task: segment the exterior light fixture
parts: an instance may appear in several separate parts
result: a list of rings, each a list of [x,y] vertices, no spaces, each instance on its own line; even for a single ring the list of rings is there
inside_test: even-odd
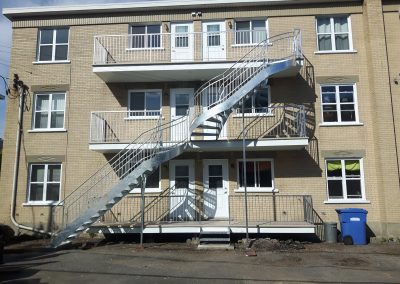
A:
[[[232,21],[228,21],[228,26],[231,30],[233,27]]]
[[[164,25],[164,27],[166,32],[169,32],[169,26],[166,22]]]

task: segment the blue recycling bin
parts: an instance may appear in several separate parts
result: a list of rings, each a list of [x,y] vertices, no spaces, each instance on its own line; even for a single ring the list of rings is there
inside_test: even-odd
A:
[[[364,209],[354,208],[347,208],[343,209],[335,209],[338,214],[341,230],[342,239],[345,244],[363,245],[367,245],[366,230],[366,223],[367,215],[368,211]]]

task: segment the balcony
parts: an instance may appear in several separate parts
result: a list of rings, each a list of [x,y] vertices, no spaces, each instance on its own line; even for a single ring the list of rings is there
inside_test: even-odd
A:
[[[178,81],[206,81],[221,73],[232,66],[232,63],[238,61],[258,44],[266,39],[268,33],[264,30],[258,31],[231,31],[209,32],[175,33],[141,34],[111,35],[103,35],[95,36],[94,43],[93,71],[107,83],[120,82],[155,82]],[[266,50],[269,58],[281,58],[283,54],[289,54],[294,47],[293,38],[288,36],[287,41],[281,41],[269,45]],[[287,73],[275,75],[278,77],[293,76],[299,71],[297,69]]]
[[[308,144],[308,138],[306,132],[306,111],[303,105],[285,104],[273,104],[266,108],[258,109],[245,109],[243,118],[240,110],[236,110],[228,119],[217,139],[209,136],[213,129],[203,129],[204,137],[198,135],[192,138],[190,151],[222,151],[229,145],[229,150],[240,150],[242,146],[242,139],[244,134],[248,148],[253,148],[269,150],[292,149],[300,149]],[[90,134],[90,149],[102,152],[113,152],[123,149],[143,133],[166,122],[161,112],[148,113],[145,117],[142,111],[126,111],[99,111],[91,113]],[[170,142],[178,141],[183,135],[187,135],[189,129],[181,129],[184,124],[180,123],[178,117],[177,123],[170,128],[163,131],[162,140],[165,146]]]

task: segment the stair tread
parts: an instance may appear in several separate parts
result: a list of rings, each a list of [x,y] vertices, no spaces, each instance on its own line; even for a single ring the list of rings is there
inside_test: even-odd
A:
[[[224,242],[226,241],[227,242],[229,241],[230,243],[230,238],[201,238],[199,239],[200,243],[203,242],[220,242],[224,241]]]

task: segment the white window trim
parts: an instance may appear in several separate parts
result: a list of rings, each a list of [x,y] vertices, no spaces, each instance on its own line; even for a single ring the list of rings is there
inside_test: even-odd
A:
[[[62,163],[30,163],[29,166],[29,177],[28,190],[27,201],[22,205],[60,205],[60,201],[62,189],[62,177],[63,167]],[[35,165],[44,165],[45,167],[44,175],[42,200],[34,201],[29,200],[30,196],[32,180],[31,181],[32,175],[32,166],[34,166]],[[59,200],[50,201],[46,201],[47,186],[48,182],[47,180],[48,168],[49,165],[60,165],[60,181],[58,182],[49,182],[52,183],[59,183],[60,187],[59,188]]]
[[[163,44],[163,40],[162,25],[157,23],[153,24],[133,24],[129,26],[129,36],[131,36],[130,41],[129,39],[130,47],[125,50],[133,50],[137,51],[144,50],[164,50]],[[145,35],[143,36],[152,35],[159,35],[160,37],[160,46],[158,47],[148,47],[147,44],[147,40],[145,40],[145,47],[141,47],[137,48],[132,47],[132,43],[133,35]],[[147,32],[148,26],[160,26],[160,33],[152,34],[148,34]],[[133,27],[138,27],[140,26],[144,26],[145,28],[145,33],[143,34],[133,34],[132,31]]]
[[[35,93],[34,96],[34,108],[32,114],[33,114],[31,130],[28,132],[62,132],[66,131],[65,126],[66,107],[66,103],[67,93],[65,92],[60,92],[48,93],[44,92],[42,93]],[[59,128],[52,128],[50,127],[51,121],[52,103],[53,94],[54,95],[60,95],[60,94],[64,95],[64,105],[63,114],[64,112],[63,121],[63,127]],[[37,96],[41,96],[39,95],[49,95],[49,105],[48,114],[47,127],[45,128],[35,128],[36,122],[36,112]],[[56,111],[60,111],[62,110],[58,110]]]
[[[270,187],[247,187],[247,191],[250,192],[278,192],[278,191],[275,187],[274,163],[274,160],[270,158],[256,158],[254,159],[246,159],[246,162],[267,161],[271,163],[271,172],[272,186]],[[237,175],[237,187],[235,191],[236,192],[244,192],[246,188],[240,186],[239,178],[240,174],[239,169],[239,162],[243,162],[243,159],[237,159],[237,171],[236,169]]]
[[[43,28],[39,29],[39,36],[37,56],[36,60],[34,63],[70,63],[69,59],[70,49],[69,51],[70,45],[70,31],[69,27],[59,27],[55,28]],[[52,60],[40,60],[40,47],[43,46],[52,46]],[[67,45],[67,57],[66,59],[58,60],[55,59],[55,53],[57,44],[58,45]],[[50,44],[41,44],[41,37],[42,33],[40,32],[43,30],[52,30],[53,32],[53,42]],[[68,39],[67,43],[56,43],[56,37],[57,33],[56,31],[61,29],[68,29]]]
[[[324,203],[331,203],[335,204],[344,203],[370,203],[366,198],[365,192],[364,169],[363,162],[363,158],[351,158],[345,157],[347,158],[325,158],[325,171],[326,187],[326,191],[327,199]],[[360,174],[361,194],[361,198],[347,198],[347,187],[345,181],[346,181],[345,170],[345,160],[358,160],[360,164]],[[330,198],[329,194],[328,181],[327,160],[332,161],[341,161],[342,169],[342,177],[341,177],[343,193],[343,198]],[[330,178],[330,180],[336,180],[331,178]]]
[[[254,103],[254,98],[255,98],[254,94],[251,96],[252,100],[252,112],[250,113],[245,113],[244,116],[247,117],[251,117],[270,116],[274,116],[271,106],[271,90],[270,85],[267,85],[268,95],[268,112],[263,113],[259,113],[255,112]],[[242,108],[240,107],[241,108],[236,108],[234,113],[233,117],[242,117]]]
[[[253,19],[243,19],[235,20],[234,35],[234,40],[232,45],[230,46],[233,47],[253,46],[259,45],[258,44],[260,43],[253,43],[252,27],[252,23],[253,21],[257,21],[264,20],[264,19],[255,19],[251,18]],[[249,21],[250,23],[250,30],[247,31],[250,32],[250,43],[245,43],[241,44],[235,43],[237,42],[236,33],[238,32],[236,28],[237,21],[238,22],[246,22],[244,21]],[[269,39],[269,32],[268,19],[269,18],[265,19],[265,25],[266,36],[267,42]],[[244,30],[242,31],[238,31],[241,32],[247,32]]]
[[[345,125],[352,126],[363,125],[359,120],[358,103],[357,88],[357,84],[355,83],[350,83],[346,84],[344,83],[342,84],[321,84],[320,87],[320,99],[321,121],[320,126],[347,126]],[[341,108],[339,92],[339,86],[349,86],[352,85],[353,87],[353,92],[354,108],[356,120],[354,121],[346,121],[342,122],[341,119]],[[327,87],[329,86],[334,86],[335,88],[336,109],[338,120],[339,121],[333,122],[325,122],[323,117],[324,113],[323,110],[323,106],[325,105],[322,100],[323,100],[322,91],[322,87]]]
[[[156,188],[145,188],[145,193],[160,193],[162,191],[161,188],[161,165],[159,168],[159,180],[158,187]],[[137,187],[135,187],[128,193],[132,194],[136,194],[141,193],[141,188]]]
[[[162,90],[160,89],[130,89],[132,90],[128,90],[128,107],[127,105],[128,117],[126,118],[134,120],[135,119],[158,119],[162,114]],[[160,115],[149,115],[135,116],[131,116],[130,113],[135,111],[131,110],[130,111],[131,101],[131,94],[134,93],[139,93],[137,92],[141,92],[145,93],[145,107],[146,105],[146,96],[147,92],[158,92],[160,95],[160,111],[159,109]],[[142,111],[147,114],[147,110],[145,109]],[[143,110],[138,110],[138,112],[143,112],[141,111]]]
[[[327,53],[327,54],[334,53],[343,53],[356,52],[356,50],[354,50],[353,43],[352,30],[351,19],[350,15],[334,15],[332,16],[326,16],[316,17],[315,21],[316,37],[316,45],[317,51],[314,53],[318,54],[322,54]],[[338,18],[341,17],[347,17],[348,28],[349,42],[349,49],[347,50],[336,50],[336,45],[334,27],[334,18]],[[318,30],[318,19],[321,18],[329,18],[330,20],[331,32],[330,30],[331,42],[331,50],[321,50],[319,49]],[[322,33],[325,34],[327,33]]]

